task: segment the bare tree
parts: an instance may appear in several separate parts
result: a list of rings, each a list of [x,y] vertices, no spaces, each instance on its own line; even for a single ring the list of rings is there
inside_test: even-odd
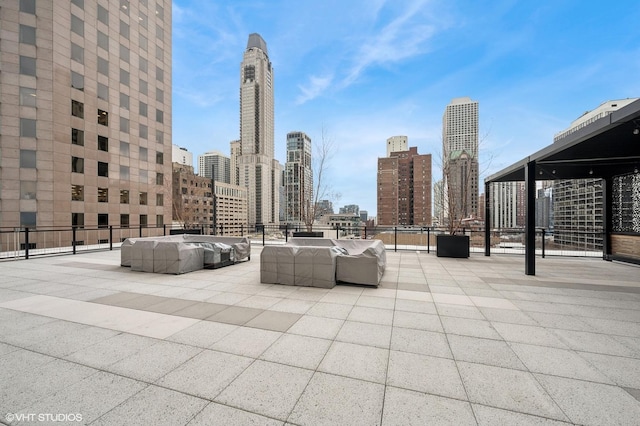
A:
[[[321,200],[336,200],[340,198],[340,193],[333,191],[327,175],[331,160],[336,151],[335,142],[333,138],[328,136],[326,129],[322,125],[321,136],[321,143],[313,146],[312,165],[313,181],[311,197],[305,197],[302,210],[302,218],[306,228],[310,233],[313,229],[313,225],[317,217]]]

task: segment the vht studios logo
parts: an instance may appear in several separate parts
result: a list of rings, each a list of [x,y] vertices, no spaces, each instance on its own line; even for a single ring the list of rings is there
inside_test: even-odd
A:
[[[81,422],[83,419],[82,414],[76,413],[7,413],[5,416],[5,420],[10,424],[14,422]]]

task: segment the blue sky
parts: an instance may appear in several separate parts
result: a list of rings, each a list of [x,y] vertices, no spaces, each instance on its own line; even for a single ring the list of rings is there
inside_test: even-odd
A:
[[[376,215],[376,158],[386,155],[385,140],[394,135],[408,135],[410,146],[418,146],[418,153],[433,155],[434,181],[440,178],[441,125],[443,111],[452,98],[466,96],[479,101],[482,141],[480,151],[481,177],[499,170],[552,143],[554,134],[567,128],[572,120],[606,100],[640,97],[640,29],[637,0],[594,1],[474,0],[325,0],[321,1],[293,0],[173,0],[173,142],[198,155],[213,149],[229,155],[229,141],[239,138],[239,70],[249,33],[257,32],[265,39],[274,68],[275,92],[275,157],[284,163],[287,132],[297,130],[306,132],[316,143],[321,140],[322,128],[337,148],[330,162],[329,184],[342,195],[335,205],[356,204]]]

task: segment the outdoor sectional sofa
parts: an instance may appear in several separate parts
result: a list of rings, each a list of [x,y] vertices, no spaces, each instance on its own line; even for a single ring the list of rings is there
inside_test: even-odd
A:
[[[265,246],[262,251],[261,258],[261,283],[267,283],[332,288],[339,282],[378,286],[386,266],[386,255],[385,248],[382,242],[378,240],[347,240],[312,238],[291,238],[287,244],[279,246]]]
[[[136,271],[177,274],[185,273],[209,267],[225,266],[245,259],[250,260],[251,241],[245,237],[217,236],[184,234],[158,237],[128,238],[121,244],[121,266],[127,266]]]

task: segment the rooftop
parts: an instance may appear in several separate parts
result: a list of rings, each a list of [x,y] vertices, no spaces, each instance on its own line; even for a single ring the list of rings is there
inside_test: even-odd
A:
[[[469,260],[445,259],[419,251],[387,252],[387,268],[380,288],[340,285],[331,290],[259,283],[259,247],[253,247],[253,260],[225,268],[199,271],[179,276],[134,272],[119,265],[119,250],[0,262],[0,421],[8,424],[53,419],[65,424],[152,424],[156,425],[241,424],[487,424],[635,424],[640,416],[640,285],[637,266],[586,258],[549,257],[538,260],[537,276],[522,276],[523,256],[473,254]]]

